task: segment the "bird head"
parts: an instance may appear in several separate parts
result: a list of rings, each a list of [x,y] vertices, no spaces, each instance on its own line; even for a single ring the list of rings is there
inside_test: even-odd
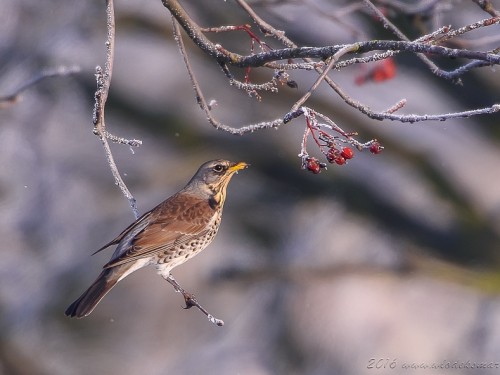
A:
[[[204,163],[198,170],[186,187],[189,189],[190,187],[195,188],[198,192],[202,192],[207,195],[211,202],[211,204],[216,206],[224,203],[225,199],[226,191],[227,186],[233,175],[239,171],[248,167],[248,164],[244,162],[235,163],[227,160],[218,159]]]

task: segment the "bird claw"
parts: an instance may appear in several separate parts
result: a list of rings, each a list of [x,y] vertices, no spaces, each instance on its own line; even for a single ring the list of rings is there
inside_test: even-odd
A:
[[[187,293],[187,292],[183,294],[186,306],[182,308],[187,309],[189,309],[193,307],[198,305],[198,303],[194,295],[195,294]]]
[[[186,292],[183,295],[186,305],[183,309],[189,309],[192,307],[196,307],[205,314],[210,322],[218,326],[223,326],[224,324],[223,320],[216,318],[205,310],[198,302],[193,294]]]
[[[221,320],[216,318],[207,311],[197,300],[194,294],[188,292],[183,289],[177,282],[171,274],[164,278],[173,286],[175,291],[180,293],[183,295],[186,306],[182,308],[187,309],[194,307],[198,308],[203,314],[205,314],[210,322],[218,326],[223,326],[224,322]]]

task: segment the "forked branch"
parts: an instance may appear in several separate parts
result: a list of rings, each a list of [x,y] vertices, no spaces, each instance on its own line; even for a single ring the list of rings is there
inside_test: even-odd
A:
[[[174,35],[188,72],[199,105],[205,113],[210,124],[216,128],[230,133],[239,135],[264,129],[277,128],[304,114],[306,121],[305,138],[315,135],[312,125],[315,111],[305,106],[308,101],[322,82],[326,83],[344,102],[372,119],[398,121],[402,123],[412,123],[426,121],[443,121],[454,118],[461,118],[498,112],[500,105],[496,104],[482,108],[443,114],[397,114],[406,104],[404,97],[384,112],[377,112],[348,95],[330,76],[333,71],[338,71],[349,65],[387,60],[399,53],[413,53],[422,59],[432,73],[439,77],[460,83],[460,78],[464,73],[473,69],[490,65],[500,65],[499,49],[488,51],[477,51],[464,48],[451,48],[441,44],[477,29],[500,24],[500,17],[490,5],[484,5],[484,9],[489,12],[492,17],[455,29],[450,26],[444,26],[431,33],[412,41],[385,17],[383,13],[369,0],[362,0],[370,10],[399,40],[381,40],[361,41],[349,44],[314,47],[298,46],[281,31],[262,20],[245,0],[235,0],[254,22],[264,37],[274,37],[284,48],[271,48],[258,33],[251,30],[249,25],[230,25],[205,28],[201,27],[190,17],[177,0],[162,0],[163,5],[172,13]],[[230,85],[247,92],[251,96],[260,99],[259,91],[278,92],[279,83],[297,88],[296,83],[289,78],[288,71],[299,69],[308,71],[315,70],[318,76],[313,85],[303,95],[282,117],[253,124],[236,127],[221,123],[212,114],[212,105],[207,102],[192,67],[180,31],[181,27],[194,43],[220,66]],[[249,55],[237,54],[210,40],[205,34],[213,32],[235,32],[244,30],[251,40]],[[442,70],[429,57],[438,56],[454,59],[462,59],[466,61],[463,65],[449,72]],[[251,83],[249,77],[250,69],[269,69],[273,71],[268,82],[257,84]],[[235,79],[231,70],[239,68],[245,69],[245,81],[241,82]],[[327,123],[334,124],[333,120],[321,114]],[[364,143],[357,142],[357,148],[361,144],[371,144],[377,140],[372,140]],[[254,45],[260,46],[260,52],[254,51]],[[331,144],[339,143],[334,135],[335,141],[329,140]],[[370,53],[365,56],[351,56]],[[354,144],[350,137],[347,142]],[[303,62],[295,62],[296,58]]]

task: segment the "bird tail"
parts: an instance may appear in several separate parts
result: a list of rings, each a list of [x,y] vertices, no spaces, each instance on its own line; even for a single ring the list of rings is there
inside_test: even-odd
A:
[[[121,266],[104,269],[98,277],[88,289],[75,301],[65,310],[65,316],[81,318],[89,315],[106,294],[112,289],[123,276],[123,270],[121,270],[122,266]]]

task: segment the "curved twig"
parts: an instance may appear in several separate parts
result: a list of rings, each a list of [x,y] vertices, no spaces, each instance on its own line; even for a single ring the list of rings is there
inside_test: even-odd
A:
[[[99,65],[96,69],[97,88],[95,94],[95,101],[93,117],[94,130],[94,134],[98,136],[102,143],[106,156],[109,165],[116,184],[127,199],[136,219],[139,217],[136,201],[121,177],[109,145],[108,139],[117,142],[127,144],[130,146],[138,146],[143,142],[136,140],[129,140],[111,135],[106,131],[106,127],[104,115],[106,102],[108,97],[109,89],[112,75],[114,56],[115,22],[113,0],[106,0],[107,29],[106,50],[106,59],[104,73]]]

